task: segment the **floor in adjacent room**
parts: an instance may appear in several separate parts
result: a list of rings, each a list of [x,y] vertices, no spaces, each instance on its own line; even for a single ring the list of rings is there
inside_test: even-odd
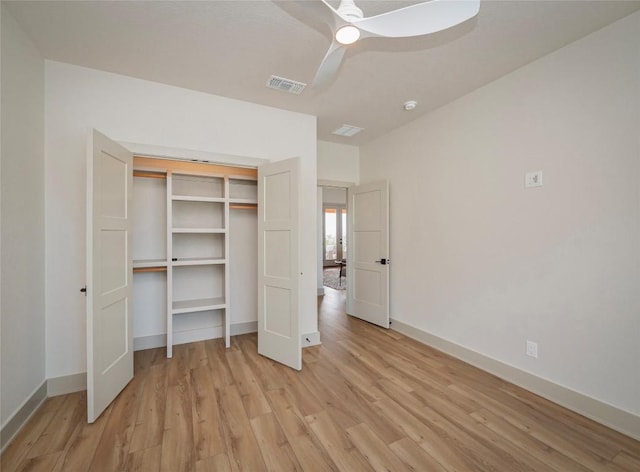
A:
[[[475,471],[640,471],[640,443],[477,369],[396,333],[347,316],[344,311],[344,291],[326,289],[326,295],[319,298],[321,346],[303,349],[304,369],[299,373],[258,355],[256,334],[232,337],[232,347],[226,351],[220,339],[174,347],[174,359],[166,359],[164,348],[135,352],[135,377],[95,424],[86,424],[86,396],[84,392],[49,398],[1,457],[1,471],[196,471],[259,470],[356,471],[362,470]]]

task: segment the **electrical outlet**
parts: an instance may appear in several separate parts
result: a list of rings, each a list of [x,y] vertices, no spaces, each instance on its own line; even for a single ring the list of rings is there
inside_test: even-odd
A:
[[[528,341],[526,343],[526,355],[535,358],[539,357],[538,356],[538,345],[536,342]]]
[[[538,171],[534,171],[525,173],[525,188],[536,187],[542,187],[542,171],[540,170]]]

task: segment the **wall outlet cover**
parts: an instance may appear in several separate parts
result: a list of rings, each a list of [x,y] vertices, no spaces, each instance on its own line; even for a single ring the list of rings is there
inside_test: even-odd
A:
[[[536,358],[538,357],[538,344],[534,342],[530,341],[526,341],[526,352],[527,356],[533,357]]]
[[[536,187],[540,187],[543,185],[542,180],[542,171],[541,170],[537,171],[525,172],[525,188]]]

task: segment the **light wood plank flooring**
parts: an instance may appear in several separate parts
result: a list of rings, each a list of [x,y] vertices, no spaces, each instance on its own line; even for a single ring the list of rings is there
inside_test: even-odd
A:
[[[135,378],[94,425],[86,424],[86,394],[78,393],[50,398],[1,457],[1,471],[228,471],[295,470],[318,471],[574,471],[640,471],[640,443],[392,331],[378,328],[344,315],[344,293],[329,289],[320,303],[320,327],[324,345],[305,349],[303,372],[296,372],[256,355],[256,335],[233,337],[232,348],[226,351],[220,339],[175,347],[173,360],[164,359],[164,348],[135,353]]]

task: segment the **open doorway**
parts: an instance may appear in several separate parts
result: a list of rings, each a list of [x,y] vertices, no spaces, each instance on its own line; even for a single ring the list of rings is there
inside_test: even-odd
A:
[[[346,268],[347,253],[348,249],[347,232],[347,187],[323,186],[318,194],[322,196],[321,205],[321,223],[318,228],[319,232],[319,251],[321,255],[322,277],[322,288],[327,287],[338,290],[346,290],[347,285]]]

